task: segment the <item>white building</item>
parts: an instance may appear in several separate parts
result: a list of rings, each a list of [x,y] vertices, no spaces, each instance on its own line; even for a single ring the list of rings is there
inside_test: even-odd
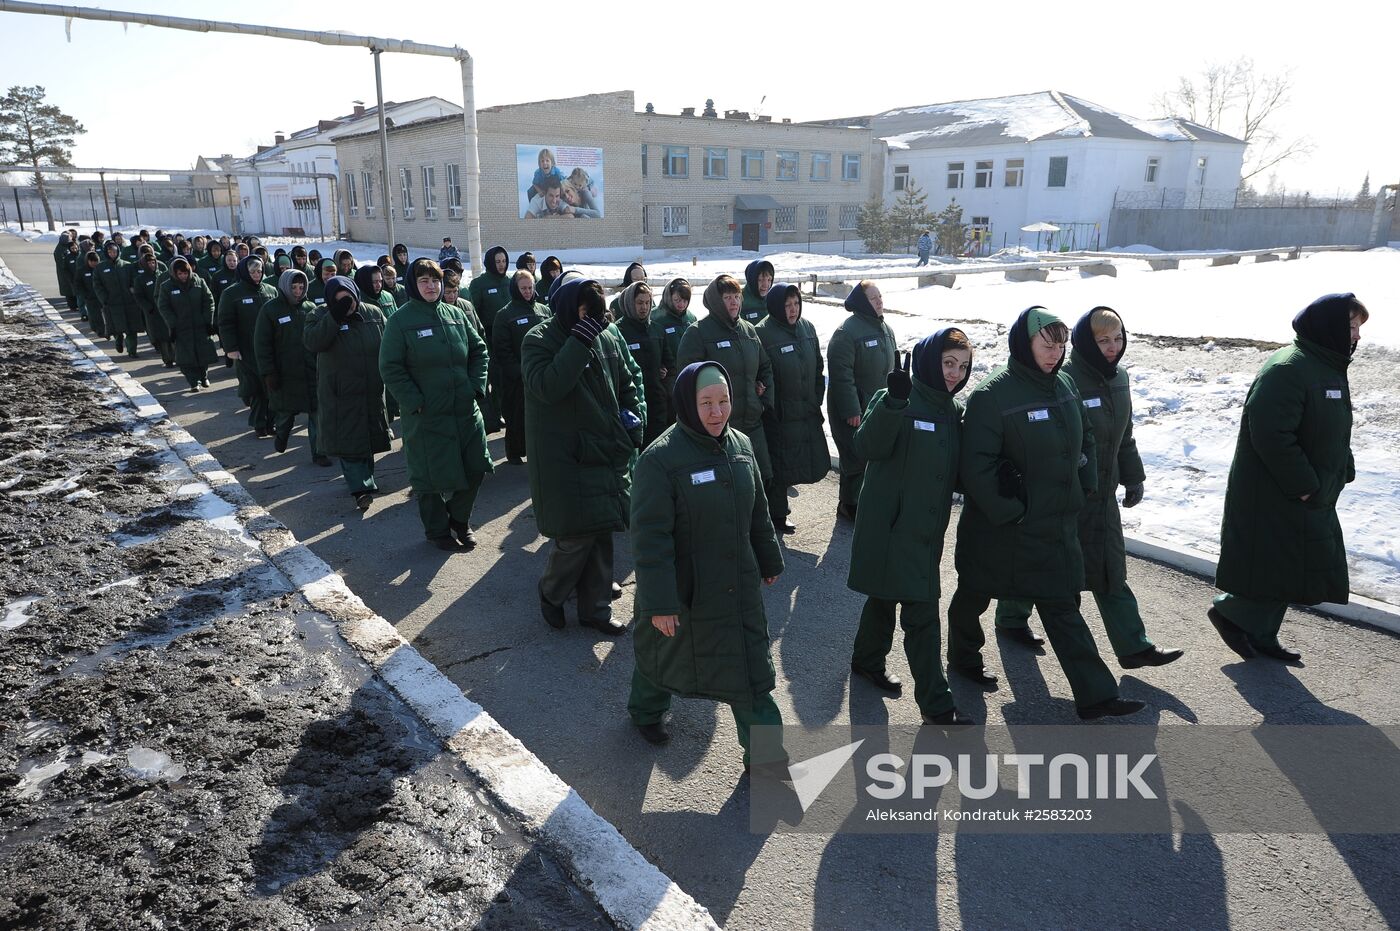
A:
[[[1021,227],[1046,222],[1062,229],[1051,242],[1041,235],[1040,247],[1091,249],[1105,243],[1109,217],[1114,206],[1231,207],[1240,181],[1245,142],[1180,118],[1141,120],[1053,90],[1030,94],[902,108],[865,118],[874,135],[887,145],[883,194],[888,207],[910,183],[928,195],[927,208],[936,213],[955,199],[985,250],[1021,243],[1036,246],[1036,234],[1022,234]]]
[[[333,198],[330,179],[270,177],[239,177],[238,182],[241,217],[245,231],[269,234],[303,234],[329,237],[333,231],[347,228],[343,209],[338,222],[333,214],[337,200],[344,204],[345,192]],[[248,171],[320,173],[341,176],[334,143],[338,137],[378,130],[378,108],[355,103],[353,111],[286,135],[277,132],[272,146],[259,146],[256,153],[239,161],[237,168]],[[435,95],[401,103],[385,102],[385,117],[389,127],[402,127],[422,120],[462,114],[461,107]]]

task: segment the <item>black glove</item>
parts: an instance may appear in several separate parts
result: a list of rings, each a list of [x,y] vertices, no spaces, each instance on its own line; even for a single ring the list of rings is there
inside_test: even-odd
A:
[[[337,323],[344,323],[355,309],[355,299],[349,292],[341,292],[333,303],[329,305],[330,312]]]
[[[571,330],[571,335],[586,347],[591,347],[594,342],[606,326],[604,322],[588,317],[583,317]]]
[[[1015,498],[1026,504],[1027,498],[1023,475],[1010,460],[1001,460],[997,468],[998,494],[1005,498]]]
[[[910,367],[910,356],[906,354],[902,368],[898,367],[887,374],[887,393],[891,398],[901,401],[907,401],[911,395],[912,387],[912,381],[909,373]]]
[[[1142,501],[1144,493],[1144,487],[1143,483],[1137,483],[1132,485],[1126,486],[1123,502],[1123,507],[1128,508],[1132,508]]]
[[[263,376],[265,386],[268,392],[276,392],[280,390],[281,383],[279,374],[274,373]]]

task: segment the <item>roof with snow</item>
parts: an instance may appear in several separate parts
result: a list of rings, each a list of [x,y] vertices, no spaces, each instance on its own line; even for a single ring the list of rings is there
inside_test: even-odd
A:
[[[1181,118],[1139,119],[1051,89],[1029,94],[942,103],[891,110],[866,118],[873,133],[894,149],[918,149],[960,147],[1017,142],[1023,143],[1050,138],[1106,138],[1139,140],[1223,142],[1244,145],[1242,140]]]

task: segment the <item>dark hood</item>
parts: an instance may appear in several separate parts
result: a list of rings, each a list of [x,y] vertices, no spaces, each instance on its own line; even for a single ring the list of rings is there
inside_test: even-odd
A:
[[[290,251],[290,256],[293,262],[294,267],[300,268],[304,266],[307,260],[307,251],[304,246],[296,245]]]
[[[323,258],[318,262],[315,270],[317,280],[321,280],[323,276],[323,269],[328,267],[334,270],[337,268],[335,261],[331,258]]]
[[[708,432],[699,419],[696,401],[698,375],[703,368],[710,366],[718,368],[732,388],[732,382],[723,366],[716,361],[699,361],[685,366],[677,376],[672,391],[672,405],[678,422],[700,437],[709,438]]]
[[[343,249],[338,249],[333,254],[333,259],[338,268],[342,258],[350,258],[353,263],[355,261],[353,255],[349,250]]]
[[[401,243],[395,243],[391,251],[391,260],[396,264],[407,264],[406,261],[408,255],[408,251],[406,245]],[[402,252],[405,258],[405,262],[401,263],[399,256]]]
[[[1354,350],[1350,337],[1350,316],[1353,311],[1365,309],[1351,292],[1326,294],[1314,301],[1295,316],[1292,322],[1293,328],[1298,337],[1318,345],[1325,349],[1339,354],[1344,358],[1349,358]]]
[[[622,277],[622,283],[624,286],[632,283],[631,279],[631,275],[634,269],[641,269],[643,276],[640,280],[644,281],[647,280],[645,267],[639,262],[632,262],[626,268]]]
[[[774,282],[764,300],[766,304],[768,317],[776,324],[790,331],[795,329],[795,324],[788,324],[785,306],[787,297],[795,293],[799,301],[799,321],[801,317],[801,293],[799,288],[795,285]]]
[[[239,281],[251,288],[254,287],[249,270],[249,265],[255,261],[262,265],[266,273],[266,266],[260,258],[252,255],[239,261],[236,270],[236,276]]]
[[[573,271],[565,271],[555,278],[551,283],[548,295],[546,297],[546,301],[558,314],[558,310],[554,303],[554,298],[563,285],[572,280],[582,280],[583,276],[579,272]],[[576,308],[577,297],[573,306]]]
[[[493,258],[498,252],[506,257],[506,268],[510,269],[509,255],[507,251],[504,247],[498,245],[490,248],[484,253],[484,272],[489,275],[496,276],[496,273]]]
[[[417,286],[418,275],[415,270],[421,265],[435,264],[428,258],[418,258],[408,267],[403,284],[410,299],[426,302],[419,292]]]
[[[758,275],[766,270],[771,278],[775,278],[774,266],[768,260],[755,260],[747,265],[745,269],[745,278],[748,290],[755,296],[759,296],[757,288]],[[769,313],[773,312],[770,306]]]
[[[291,288],[299,276],[304,285],[309,285],[306,274],[299,269],[289,269],[280,275],[277,282],[277,289],[282,298],[288,303],[292,303]],[[305,300],[305,289],[302,296]]]
[[[324,296],[328,307],[333,304],[337,297],[343,293],[349,293],[354,300],[355,306],[351,312],[358,311],[361,298],[361,293],[353,280],[345,276],[338,275],[331,278],[326,284]]]
[[[361,295],[370,300],[376,299],[382,290],[382,274],[376,266],[366,264],[355,271],[353,279]],[[381,286],[377,289],[373,286],[372,276],[377,273],[381,273]]]
[[[702,306],[706,309],[710,316],[730,329],[737,329],[739,320],[731,319],[725,307],[719,287],[720,278],[718,276],[707,285],[702,298]]]
[[[173,279],[177,270],[182,266],[191,273],[191,280],[194,280],[192,263],[183,256],[177,256],[172,261],[169,266],[172,279]]]
[[[939,330],[926,337],[915,346],[911,353],[911,377],[926,387],[938,392],[955,395],[965,386],[971,375],[971,366],[968,372],[952,391],[948,390],[942,375],[941,358],[949,336],[954,333],[966,334],[958,328],[950,327]]]
[[[533,303],[533,300],[527,302],[520,290],[518,280],[516,275],[509,275],[509,292],[513,301],[517,301],[523,304],[528,303]]]
[[[1033,316],[1040,324],[1036,330],[1037,334],[1047,322],[1058,322],[1056,318],[1045,308],[1039,305],[1033,305],[1022,312],[1011,326],[1008,335],[1008,340],[1011,358],[1025,366],[1035,373],[1043,374],[1035,362],[1031,347],[1031,334],[1029,328]],[[1058,373],[1064,362],[1063,356],[1051,375]]]
[[[1128,335],[1125,325],[1123,329],[1123,350],[1117,362],[1111,363],[1105,358],[1097,343],[1091,324],[1091,318],[1095,312],[1102,309],[1112,312],[1121,318],[1113,308],[1101,305],[1092,309],[1081,317],[1072,331],[1071,344],[1075,358],[1081,360],[1106,380],[1110,380],[1117,376],[1118,367],[1126,353],[1128,342]]]
[[[879,319],[863,287],[857,284],[843,302],[845,309],[853,314],[866,316],[875,319]]]
[[[121,249],[120,245],[113,240],[108,240],[103,244],[102,251],[102,256],[109,260],[119,260]],[[109,254],[114,252],[116,255]]]
[[[552,292],[550,300],[550,306],[553,313],[552,321],[566,333],[578,322],[578,306],[582,286],[592,280],[584,278],[579,272],[567,272],[556,280],[556,286]]]
[[[530,262],[534,261],[533,253],[527,251],[521,254],[517,259],[515,265],[516,270],[527,270]]]

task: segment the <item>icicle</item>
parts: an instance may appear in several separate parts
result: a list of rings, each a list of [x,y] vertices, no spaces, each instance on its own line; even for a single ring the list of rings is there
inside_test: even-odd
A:
[[[73,21],[73,17],[65,17],[64,23],[65,25],[65,31],[68,43],[71,44],[71,29]]]

